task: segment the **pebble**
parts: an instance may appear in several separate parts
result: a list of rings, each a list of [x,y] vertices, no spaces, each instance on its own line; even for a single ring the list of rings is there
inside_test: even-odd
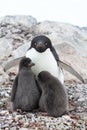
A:
[[[30,130],[27,128],[21,128],[18,130]]]

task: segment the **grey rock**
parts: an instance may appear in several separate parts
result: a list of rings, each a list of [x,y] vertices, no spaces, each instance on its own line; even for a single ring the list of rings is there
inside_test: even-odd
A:
[[[9,56],[12,52],[13,47],[10,43],[13,41],[9,39],[9,40],[5,38],[1,38],[0,41],[0,59],[1,59],[5,56]]]
[[[40,34],[44,34],[48,36],[52,39],[53,44],[59,44],[66,43],[72,45],[78,52],[80,54],[84,56],[87,56],[87,31],[84,31],[83,28],[79,28],[79,27],[68,24],[55,22],[47,21],[43,21],[45,22],[40,22],[42,23],[38,24],[33,28],[35,32],[36,33]]]
[[[37,20],[31,16],[28,16],[18,15],[16,16],[11,16],[1,17],[0,20],[0,59],[3,59],[4,58],[12,55],[12,51],[13,51],[23,44],[24,43],[26,43],[30,41],[32,37],[33,33],[32,35],[32,31],[30,31],[30,27],[36,24],[37,24]]]
[[[78,52],[73,46],[72,48],[72,45],[65,43],[61,43],[63,44],[59,44],[55,45],[55,47],[59,55],[61,60],[70,65],[75,69],[76,69],[78,73],[82,75],[85,80],[87,76],[87,56],[81,56]],[[65,80],[69,79],[68,80],[74,79],[77,80],[75,77],[65,71],[64,70],[64,74],[67,76],[65,76]]]
[[[17,130],[15,125],[14,127],[10,128],[10,130]]]
[[[18,130],[30,130],[27,128],[21,128]]]
[[[37,20],[31,16],[23,15],[14,15],[16,16],[11,16],[1,17],[0,20],[0,24],[1,22],[4,27],[6,24],[16,24],[14,25],[22,24],[26,26],[31,27],[31,26],[36,24],[37,22]]]
[[[20,46],[15,50],[14,50],[12,54],[14,58],[17,58],[25,55],[30,46],[30,42],[28,43],[26,43]]]
[[[0,129],[4,129],[10,126],[7,124],[2,124],[0,127],[2,128]]]

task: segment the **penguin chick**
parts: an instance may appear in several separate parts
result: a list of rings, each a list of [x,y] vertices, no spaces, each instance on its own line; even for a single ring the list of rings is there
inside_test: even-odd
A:
[[[11,94],[11,100],[13,103],[13,110],[20,109],[23,111],[33,111],[31,110],[36,109],[38,108],[38,104],[40,96],[40,93],[35,80],[35,77],[32,71],[31,72],[31,67],[35,65],[34,62],[33,64],[29,58],[24,58],[20,61],[19,66],[19,71],[14,81]]]
[[[56,117],[61,116],[68,111],[68,97],[66,91],[64,87],[58,79],[50,74],[50,73],[46,71],[43,71],[39,73],[38,78],[39,85],[42,91],[42,94],[39,102],[39,106],[42,112],[43,111],[48,112],[46,113],[50,116],[52,116]]]

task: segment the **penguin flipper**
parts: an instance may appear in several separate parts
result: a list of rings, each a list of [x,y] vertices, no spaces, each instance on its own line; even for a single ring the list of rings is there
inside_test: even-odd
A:
[[[5,72],[9,69],[19,64],[19,63],[22,58],[25,58],[23,57],[25,56],[14,59],[10,61],[4,66],[4,70]]]
[[[58,60],[59,62],[59,57],[54,47],[52,45],[51,51],[53,55],[57,62]]]
[[[58,62],[59,66],[63,68],[67,71],[69,72],[76,77],[81,81],[84,83],[85,83],[84,79],[82,77],[75,69],[63,62],[59,60]]]
[[[11,101],[14,101],[15,96],[18,84],[18,74],[15,79],[12,87],[11,96]]]

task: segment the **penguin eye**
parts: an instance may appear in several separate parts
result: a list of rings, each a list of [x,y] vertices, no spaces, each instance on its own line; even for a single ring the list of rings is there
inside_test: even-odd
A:
[[[48,44],[46,41],[45,43],[46,47]]]
[[[36,46],[37,43],[35,41],[34,45]]]

